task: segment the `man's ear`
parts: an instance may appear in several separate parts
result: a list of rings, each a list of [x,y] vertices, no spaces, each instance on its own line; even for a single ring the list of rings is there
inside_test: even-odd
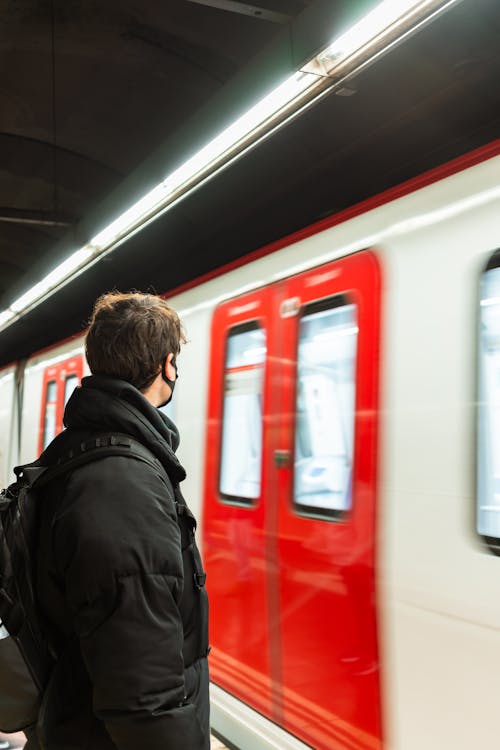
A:
[[[165,369],[166,375],[169,380],[175,381],[176,377],[176,373],[174,367],[172,363],[176,364],[175,363],[175,356],[172,352],[166,357]]]

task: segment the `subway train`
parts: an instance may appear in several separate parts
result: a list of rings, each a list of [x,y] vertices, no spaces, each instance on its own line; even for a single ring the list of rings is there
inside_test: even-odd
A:
[[[490,747],[497,739],[500,668],[500,142],[496,141],[260,250],[166,295],[181,316],[189,339],[178,360],[180,378],[169,410],[181,433],[180,460],[189,470],[184,492],[198,518],[211,604],[212,723],[214,730],[237,748],[287,750],[467,750]],[[6,485],[13,465],[32,460],[62,427],[64,403],[87,371],[81,334],[0,370],[0,484]]]

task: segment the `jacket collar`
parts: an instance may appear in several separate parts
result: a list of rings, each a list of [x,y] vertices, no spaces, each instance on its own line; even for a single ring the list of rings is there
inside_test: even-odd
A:
[[[179,433],[173,422],[145,399],[141,392],[129,383],[112,377],[96,375],[83,378],[81,387],[76,388],[66,406],[64,417],[64,425],[68,428],[67,432],[82,431],[94,433],[101,432],[121,432],[136,438],[152,451],[164,466],[171,479],[178,482],[185,478],[185,471],[175,455],[179,442]]]

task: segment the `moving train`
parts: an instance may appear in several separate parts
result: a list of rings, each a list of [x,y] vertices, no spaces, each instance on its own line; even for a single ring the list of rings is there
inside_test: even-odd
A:
[[[299,232],[167,295],[182,317],[189,339],[179,358],[180,378],[169,410],[181,433],[180,459],[189,472],[183,488],[198,518],[211,602],[212,725],[215,731],[239,748],[293,750],[464,750],[487,747],[497,739],[500,671],[500,140]],[[12,465],[32,460],[62,427],[64,403],[87,370],[81,334],[0,370],[0,484],[6,485]]]

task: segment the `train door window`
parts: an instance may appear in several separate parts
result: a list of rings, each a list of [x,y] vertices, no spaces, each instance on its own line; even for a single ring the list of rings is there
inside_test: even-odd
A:
[[[57,385],[55,380],[47,381],[46,388],[43,437],[43,448],[44,450],[56,435],[56,419],[57,397]]]
[[[39,434],[39,452],[43,451],[53,439],[63,428],[63,416],[65,406],[75,388],[79,383],[83,375],[83,357],[80,353],[76,355],[48,366],[45,370],[42,389],[43,394]]]
[[[249,322],[233,328],[229,333],[226,344],[220,476],[219,492],[225,500],[235,500],[239,502],[250,502],[260,496],[261,488],[262,432],[263,427],[262,412],[262,401],[264,366],[266,354],[266,333],[256,322]]]
[[[500,554],[500,253],[496,253],[493,257],[481,279],[480,298],[479,371],[478,381],[477,470],[477,530],[497,553]]]
[[[73,374],[66,377],[65,381],[64,400],[64,405],[66,405],[75,388],[79,382],[79,377]]]
[[[355,404],[355,368],[358,330],[356,308],[344,294],[307,305],[299,322],[297,365],[296,416],[294,472],[294,502],[297,509],[303,512],[336,517],[351,508],[352,500],[351,488],[352,482]]]

